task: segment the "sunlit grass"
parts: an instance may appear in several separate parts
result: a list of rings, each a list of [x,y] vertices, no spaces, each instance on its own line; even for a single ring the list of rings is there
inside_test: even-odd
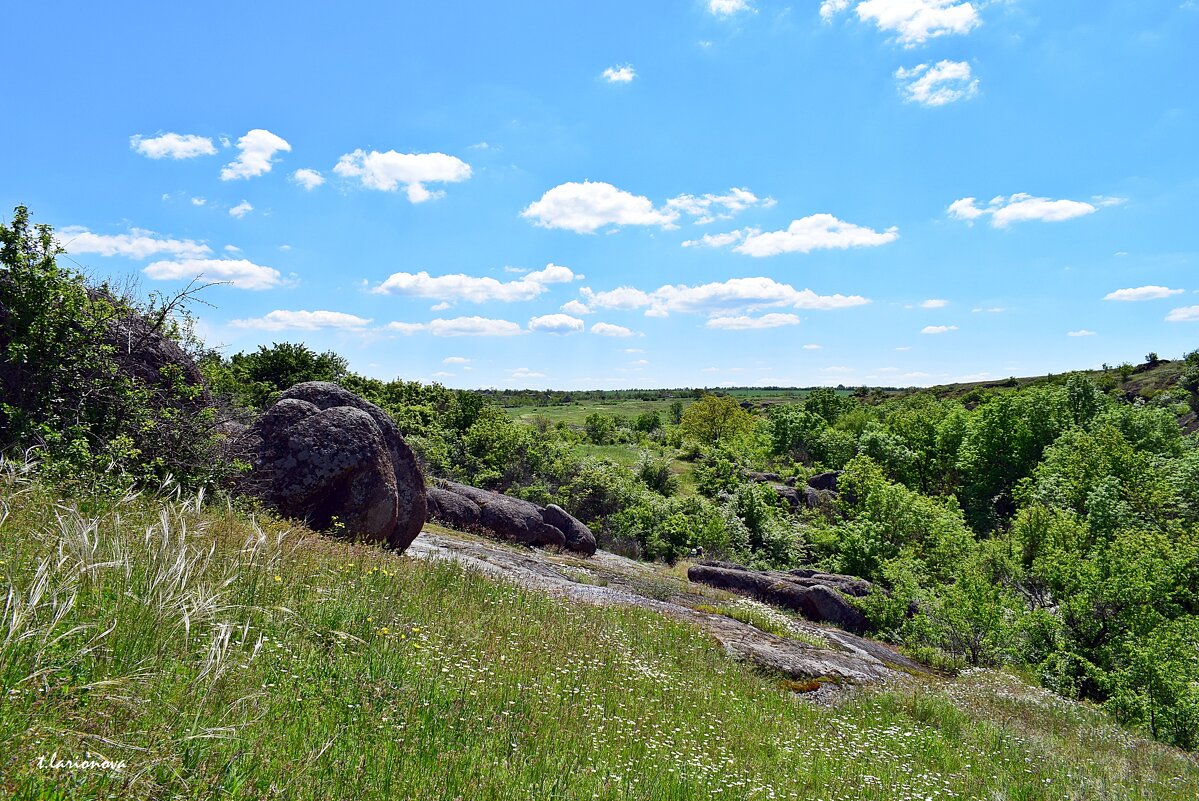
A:
[[[643,610],[576,605],[443,562],[428,563],[317,537],[266,516],[252,517],[220,503],[133,495],[113,503],[64,503],[10,462],[0,476],[0,577],[5,583],[0,644],[0,793],[32,798],[683,799],[1194,798],[1199,791],[1199,769],[1187,755],[1116,729],[1096,711],[1055,698],[1001,674],[973,674],[951,684],[918,685],[849,694],[835,706],[817,706],[780,687],[779,679],[731,661],[702,631]],[[56,753],[62,758],[100,757],[128,763],[122,772],[47,769],[37,761]]]

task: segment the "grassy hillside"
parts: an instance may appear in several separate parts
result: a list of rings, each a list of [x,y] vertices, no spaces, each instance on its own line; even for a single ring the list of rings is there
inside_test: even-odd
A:
[[[774,677],[731,661],[697,630],[646,611],[578,606],[450,565],[429,563],[318,537],[272,518],[198,500],[130,495],[118,501],[64,502],[20,467],[6,462],[0,476],[0,574],[6,585],[0,636],[0,793],[23,798],[150,798],[625,799],[1194,798],[1199,792],[1199,766],[1182,752],[1129,735],[1087,706],[1066,702],[1004,674],[983,671],[950,681],[850,692],[831,705],[815,705]],[[51,768],[57,759],[123,761],[122,771]]]

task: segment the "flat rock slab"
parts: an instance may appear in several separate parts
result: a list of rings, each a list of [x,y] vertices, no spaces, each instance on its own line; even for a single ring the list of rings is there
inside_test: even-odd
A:
[[[833,628],[797,620],[792,623],[797,633],[823,639],[828,647],[818,647],[802,640],[772,635],[734,619],[694,609],[685,602],[705,600],[688,595],[687,583],[665,575],[651,566],[601,550],[585,561],[504,545],[426,528],[407,549],[406,554],[421,559],[450,559],[477,570],[508,579],[528,587],[583,603],[644,608],[703,628],[719,641],[727,653],[795,679],[822,679],[841,684],[879,683],[901,680],[913,673],[930,675],[930,671],[883,644]],[[605,586],[580,582],[576,576],[584,564],[587,573],[609,583]],[[672,582],[678,587],[673,595],[662,590]],[[656,598],[642,594],[648,585]]]

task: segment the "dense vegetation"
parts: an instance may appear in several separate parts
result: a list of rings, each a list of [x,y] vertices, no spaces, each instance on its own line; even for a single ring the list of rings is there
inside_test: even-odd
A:
[[[149,494],[68,502],[20,463],[0,462],[0,575],[9,587],[0,634],[0,796],[20,798],[573,799],[812,799],[880,801],[927,799],[1192,799],[1199,790],[1199,769],[1187,754],[1131,736],[1088,706],[1068,703],[996,671],[849,694],[832,707],[798,701],[783,681],[729,660],[700,630],[645,610],[573,604],[445,562],[430,563],[316,536],[266,515],[248,515],[223,503]],[[48,762],[57,759],[124,762],[121,770],[53,770]]]
[[[1131,395],[1125,389],[1137,368],[1053,377],[1032,384],[1014,381],[961,394],[814,391],[764,410],[728,395],[682,392],[635,398],[654,403],[627,417],[591,411],[579,425],[541,415],[521,423],[483,394],[400,380],[385,382],[353,374],[341,357],[287,342],[228,357],[193,346],[214,399],[204,415],[179,415],[161,387],[121,377],[102,323],[130,302],[87,290],[80,276],[56,266],[49,229],[30,228],[22,209],[11,227],[4,227],[0,292],[3,362],[39,377],[20,404],[7,396],[0,410],[2,445],[10,449],[38,445],[51,476],[104,475],[108,486],[159,481],[169,472],[190,488],[212,483],[237,465],[220,465],[213,431],[218,419],[250,416],[298,380],[335,380],[387,410],[431,473],[565,507],[593,527],[604,546],[654,560],[673,561],[701,547],[706,554],[760,566],[812,566],[864,576],[884,589],[863,603],[878,634],[943,667],[1013,664],[1034,671],[1044,685],[1062,694],[1101,702],[1118,718],[1172,744],[1199,749],[1199,440],[1183,433],[1178,419],[1199,406],[1199,351],[1182,359],[1174,385]],[[747,479],[748,470],[798,477],[840,469],[839,498],[830,508],[791,510],[771,485]],[[187,327],[171,321],[178,304],[158,302],[159,328],[179,336]],[[168,379],[170,391],[195,392]],[[631,458],[603,458],[604,448]]]

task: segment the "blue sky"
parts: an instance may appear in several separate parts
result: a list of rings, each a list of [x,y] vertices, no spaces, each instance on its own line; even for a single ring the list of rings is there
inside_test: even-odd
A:
[[[0,130],[0,204],[28,204],[36,220],[54,224],[73,261],[98,278],[137,277],[142,291],[175,291],[196,275],[231,282],[206,290],[200,332],[228,353],[286,340],[338,351],[361,373],[473,387],[595,388],[777,384],[919,385],[1088,367],[1199,348],[1199,51],[1199,8],[1193,0],[803,0],[680,0],[676,2],[255,4],[35,3],[8,9],[3,68],[8,121]]]

